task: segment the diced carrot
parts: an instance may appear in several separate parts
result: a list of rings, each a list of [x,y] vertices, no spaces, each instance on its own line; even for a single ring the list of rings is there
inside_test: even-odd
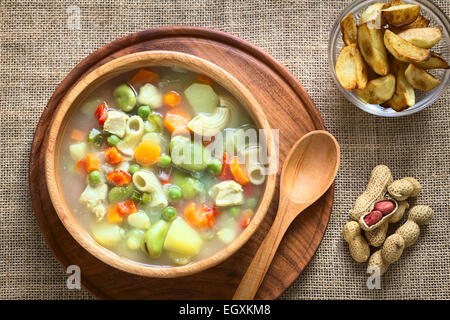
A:
[[[232,179],[232,176],[230,171],[229,160],[229,156],[225,151],[223,154],[223,160],[222,171],[219,176],[219,179],[222,180],[228,180]]]
[[[197,81],[204,84],[212,85],[213,83],[212,79],[207,76],[202,74],[198,74],[197,77]]]
[[[185,133],[189,133],[189,130],[187,126],[188,122],[191,120],[189,115],[184,111],[179,108],[177,108],[167,112],[167,113],[164,120],[164,126],[172,133],[182,134]]]
[[[79,160],[76,164],[76,169],[77,173],[81,174],[85,174],[86,172],[86,160],[84,159]]]
[[[214,212],[214,216],[217,217],[221,216],[222,212],[215,206],[213,208]]]
[[[184,213],[184,217],[188,223],[199,228],[210,227],[214,226],[214,209],[209,207],[206,205],[202,206],[201,210],[197,210],[195,205],[196,204],[192,202],[185,208]]]
[[[253,217],[254,213],[252,209],[247,209],[243,211],[242,210],[240,224],[241,228],[244,228],[248,226],[250,222],[252,217]]]
[[[231,162],[230,165],[230,170],[232,174],[235,181],[242,185],[249,183],[249,179],[246,174],[245,171],[239,163],[238,161],[238,157],[234,157]]]
[[[123,161],[123,157],[122,156],[115,147],[111,147],[104,150],[107,162],[111,164],[117,164]]]
[[[164,104],[172,108],[176,107],[180,104],[181,100],[181,98],[180,94],[174,91],[167,92],[169,93],[164,94],[163,99]]]
[[[137,147],[134,152],[134,155],[137,163],[144,166],[151,165],[155,164],[158,160],[160,156],[161,152],[161,148],[158,143],[152,140],[147,140],[142,142],[141,142]]]
[[[138,212],[136,205],[133,200],[127,200],[123,202],[118,202],[116,205],[116,207],[118,214],[123,215],[127,215]]]
[[[242,228],[246,228],[250,223],[250,218],[248,217],[246,217],[242,219],[240,223],[240,227]]]
[[[116,186],[121,186],[128,185],[131,181],[131,177],[129,174],[122,170],[116,170],[112,172],[108,174],[107,174],[106,178],[110,181]]]
[[[148,83],[152,83],[150,84],[157,85],[159,82],[160,78],[158,74],[152,71],[145,69],[140,69],[137,73],[133,75],[133,76],[130,80],[130,84],[135,85],[142,85]]]
[[[123,216],[120,215],[117,209],[117,207],[118,206],[114,205],[110,207],[108,211],[108,222],[113,223],[119,223],[123,222]]]
[[[70,136],[72,140],[74,140],[80,142],[85,140],[86,133],[82,131],[77,129],[73,129],[71,132]]]
[[[98,120],[98,122],[102,127],[107,119],[108,107],[106,103],[107,102],[104,102],[98,106],[95,112],[95,115]]]
[[[86,155],[86,171],[89,173],[95,170],[98,170],[99,168],[99,158],[94,154],[90,153]]]

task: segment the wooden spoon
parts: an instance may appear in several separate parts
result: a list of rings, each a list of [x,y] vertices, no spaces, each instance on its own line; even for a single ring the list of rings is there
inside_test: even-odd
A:
[[[257,252],[234,294],[233,299],[253,299],[262,282],[277,249],[284,235],[292,221],[304,210],[316,201],[328,190],[335,178],[340,162],[340,148],[338,143],[332,135],[325,131],[318,130],[310,132],[302,137],[289,152],[282,168],[280,184],[280,198],[278,211],[274,223]]]

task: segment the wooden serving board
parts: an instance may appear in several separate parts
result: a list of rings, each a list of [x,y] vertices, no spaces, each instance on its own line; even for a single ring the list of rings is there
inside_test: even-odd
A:
[[[33,209],[44,237],[57,258],[64,267],[75,264],[81,267],[82,285],[98,298],[107,299],[230,299],[246,269],[274,219],[278,203],[278,185],[266,218],[250,240],[234,255],[218,266],[194,275],[176,279],[160,279],[140,277],[117,270],[96,259],[79,245],[64,228],[51,204],[44,177],[44,157],[46,146],[46,133],[54,112],[64,94],[84,75],[96,67],[122,55],[147,50],[169,50],[189,53],[208,60],[227,70],[250,90],[263,108],[272,128],[279,129],[280,153],[280,168],[288,151],[299,138],[309,131],[325,128],[320,114],[306,91],[293,75],[272,57],[246,41],[222,32],[192,27],[169,27],[143,31],[123,37],[108,44],[88,56],[72,70],[56,89],[41,117],[36,130],[31,152],[29,177]],[[255,299],[272,299],[278,297],[295,280],[311,259],[322,239],[330,216],[334,191],[334,184],[323,197],[294,221],[284,238]]]

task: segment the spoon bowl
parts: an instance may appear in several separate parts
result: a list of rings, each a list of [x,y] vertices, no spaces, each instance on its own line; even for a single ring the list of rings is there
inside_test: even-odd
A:
[[[300,139],[294,146],[286,159],[282,172],[280,187],[281,191],[290,196],[290,200],[296,203],[306,203],[317,200],[331,185],[337,172],[339,161],[339,146],[333,136],[325,131],[312,131]]]
[[[278,211],[274,222],[266,237],[262,243],[240,283],[233,297],[234,300],[253,299],[267,272],[277,249],[284,235],[292,221],[302,212],[321,197],[329,188],[333,182],[340,164],[340,148],[338,142],[330,133],[320,130],[309,132],[295,144],[286,157],[282,170],[280,182],[280,198]]]

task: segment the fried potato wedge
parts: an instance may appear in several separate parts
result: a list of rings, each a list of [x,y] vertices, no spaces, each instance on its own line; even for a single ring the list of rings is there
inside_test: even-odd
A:
[[[427,49],[431,48],[439,42],[442,38],[442,27],[432,27],[430,28],[414,28],[403,31],[397,34],[402,38],[406,40],[414,45],[418,47]]]
[[[357,43],[357,29],[355,21],[353,14],[350,13],[350,14],[345,17],[340,23],[341,32],[342,34],[345,45],[349,45],[353,43]]]
[[[396,6],[404,4],[404,2],[400,0],[391,0],[390,2],[391,6]]]
[[[411,4],[400,4],[402,5],[391,6],[388,8],[381,11],[382,16],[389,25],[395,27],[401,27],[410,24],[416,20],[419,15],[420,11],[420,6]]]
[[[400,28],[397,28],[393,27],[389,29],[395,33],[401,32],[409,29],[418,28],[425,28],[429,26],[430,22],[430,20],[426,19],[424,16],[420,15],[419,15],[415,21],[410,24],[404,26]]]
[[[405,75],[405,71],[407,67],[406,63],[396,60],[392,64],[392,69],[396,77],[396,85],[395,92],[391,99],[387,101],[386,105],[396,111],[401,111],[413,106],[415,103],[415,92],[413,87],[409,83],[406,79]]]
[[[386,30],[384,34],[384,43],[388,51],[398,60],[411,63],[423,62],[431,57],[431,53],[429,49],[425,49],[415,46],[389,30]]]
[[[424,91],[429,91],[433,89],[439,85],[440,81],[424,70],[417,66],[413,64],[409,64],[409,65],[405,71],[405,75],[406,79],[410,84],[413,88]]]
[[[422,62],[414,63],[418,66],[423,69],[449,69],[449,65],[445,59],[440,55],[434,52],[431,52],[431,57],[427,60]]]
[[[357,89],[362,89],[366,87],[367,83],[367,71],[366,66],[356,44],[352,44],[343,48],[338,56],[335,69],[338,80],[344,89],[351,91]]]
[[[382,76],[389,74],[389,62],[386,49],[383,40],[383,34],[381,29],[369,27],[368,23],[365,23],[358,26],[358,33],[357,37],[359,50],[367,63],[376,73]]]
[[[355,90],[355,94],[359,96],[363,100],[368,103],[373,104],[381,104],[391,99],[394,94],[396,87],[395,85],[396,81],[394,75],[390,74],[389,75],[375,79],[370,81],[364,89],[359,89]]]
[[[381,10],[389,8],[391,6],[387,3],[374,3],[366,8],[362,13],[360,19],[359,23],[362,24],[370,22],[381,28],[382,24],[383,25],[387,23],[382,19]]]

